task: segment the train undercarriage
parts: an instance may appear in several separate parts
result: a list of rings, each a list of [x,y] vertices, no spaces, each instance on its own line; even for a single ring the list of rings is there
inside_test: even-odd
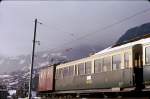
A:
[[[127,91],[128,90],[112,91],[105,91],[97,89],[93,90],[81,90],[67,91],[63,91],[49,92],[45,92],[37,94],[41,97],[43,98],[41,99],[90,99],[97,98],[95,99],[102,98],[126,98],[130,97],[131,98],[135,97],[138,98],[147,97],[149,99],[150,97],[150,89],[148,88],[146,88],[142,90],[134,90],[135,88],[131,88],[129,89],[133,89],[133,90]]]

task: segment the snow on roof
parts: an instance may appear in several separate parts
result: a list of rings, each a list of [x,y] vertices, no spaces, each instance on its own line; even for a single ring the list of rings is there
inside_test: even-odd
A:
[[[143,39],[133,42],[129,43],[119,46],[112,48],[113,47],[109,47],[101,51],[94,54],[95,55],[104,54],[104,53],[116,50],[123,48],[129,47],[137,44],[143,44],[150,43],[150,38],[145,38],[147,39]]]

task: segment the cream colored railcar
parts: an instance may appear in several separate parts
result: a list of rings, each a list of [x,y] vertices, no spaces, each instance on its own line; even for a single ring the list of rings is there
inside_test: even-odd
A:
[[[150,38],[146,38],[119,46],[114,47],[110,47],[92,55],[88,57],[74,61],[58,65],[56,68],[56,82],[55,86],[56,90],[78,90],[82,89],[86,90],[93,89],[104,89],[117,88],[115,87],[122,89],[133,87],[137,88],[135,89],[140,89],[144,88],[143,82],[148,85],[150,80],[149,73],[150,75],[150,60],[148,54],[149,56],[150,42]]]

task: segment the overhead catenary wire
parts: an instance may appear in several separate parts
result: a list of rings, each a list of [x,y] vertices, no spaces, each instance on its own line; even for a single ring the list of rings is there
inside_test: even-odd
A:
[[[70,44],[71,43],[72,45],[73,42],[82,40],[84,38],[85,39],[90,36],[93,35],[97,34],[98,33],[106,30],[120,24],[133,18],[140,15],[145,13],[149,11],[150,11],[150,8],[146,8],[148,9],[145,9],[136,13],[135,13],[132,15],[124,18],[118,21],[113,23],[106,26],[91,33],[89,33],[78,38],[73,39],[73,40],[62,44],[57,47],[50,49],[50,51],[59,49],[60,46],[64,46]],[[69,32],[65,31],[61,31],[61,32],[66,33],[68,33],[72,36],[74,36],[74,33]],[[60,31],[62,29],[59,29],[55,28]],[[47,24],[46,26],[48,26]]]

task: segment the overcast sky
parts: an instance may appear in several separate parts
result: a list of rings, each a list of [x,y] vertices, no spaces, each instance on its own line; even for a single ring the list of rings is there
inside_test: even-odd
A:
[[[105,48],[114,43],[126,30],[135,26],[141,25],[141,24],[150,22],[150,11],[144,10],[150,8],[150,2],[146,1],[121,1],[117,0],[109,1],[70,1],[65,1],[19,1],[5,1],[1,2],[0,7],[0,54],[7,56],[14,56],[22,54],[31,54],[32,48],[32,44],[34,25],[34,19],[37,18],[39,22],[41,22],[44,24],[38,24],[37,29],[37,38],[40,42],[40,45],[36,47],[38,51],[45,50],[49,50],[55,48],[65,48],[74,47],[79,45],[86,44],[91,45],[89,46],[99,45]],[[124,19],[129,17],[129,19],[118,24],[110,26],[110,25]],[[139,14],[135,16],[134,15],[142,11],[146,12]],[[130,19],[130,16],[134,16]],[[105,28],[108,26],[110,28]]]

